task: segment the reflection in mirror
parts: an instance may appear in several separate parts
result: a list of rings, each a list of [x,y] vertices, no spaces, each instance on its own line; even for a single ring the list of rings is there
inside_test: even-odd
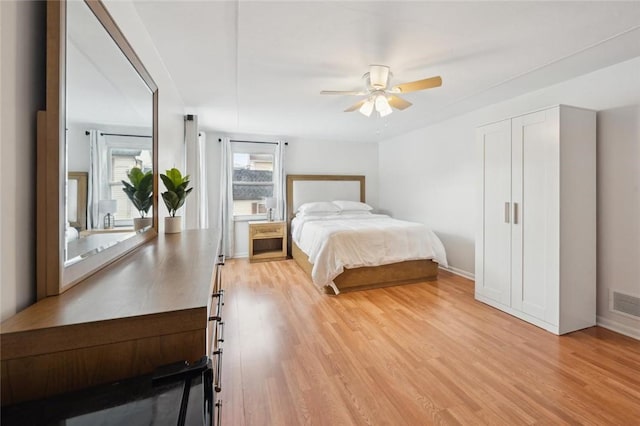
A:
[[[153,94],[86,4],[79,1],[69,1],[67,5],[66,73],[66,168],[67,172],[65,238],[65,267],[75,263],[151,228],[152,209],[141,209],[133,204],[125,192],[123,181],[130,183],[129,174],[136,167],[143,173],[152,171],[153,165],[152,137],[153,117]],[[76,176],[87,176],[84,190]],[[151,201],[152,193],[146,195]]]

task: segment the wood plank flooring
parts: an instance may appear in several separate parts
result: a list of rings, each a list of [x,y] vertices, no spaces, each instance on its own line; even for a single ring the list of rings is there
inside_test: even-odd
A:
[[[438,281],[330,296],[319,293],[293,260],[252,264],[242,259],[228,261],[222,270],[226,290],[224,314],[226,324],[222,383],[223,421],[225,425],[305,425],[554,424],[640,425],[640,342],[598,327],[558,337],[474,300],[472,281],[441,271]]]

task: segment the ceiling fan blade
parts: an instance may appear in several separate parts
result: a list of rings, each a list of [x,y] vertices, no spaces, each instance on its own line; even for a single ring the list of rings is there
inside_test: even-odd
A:
[[[355,104],[344,110],[344,112],[352,112],[360,109],[360,107],[368,100],[366,99],[360,101]]]
[[[388,103],[393,107],[399,110],[403,110],[411,106],[413,104],[395,95],[392,95],[388,97]]]
[[[398,91],[401,93],[407,93],[422,90],[438,87],[442,85],[442,80],[440,76],[435,76],[437,77],[433,77],[421,80],[400,84],[393,87],[392,91],[396,92]]]
[[[320,92],[320,94],[325,95],[364,95],[368,94],[366,92],[358,91],[338,91],[324,90]]]

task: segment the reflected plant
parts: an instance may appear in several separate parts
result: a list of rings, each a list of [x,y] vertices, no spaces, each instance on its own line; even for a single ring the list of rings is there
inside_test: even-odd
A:
[[[140,168],[134,167],[129,172],[127,175],[130,181],[130,183],[123,180],[122,182],[124,186],[123,190],[127,195],[136,209],[137,209],[141,217],[144,218],[153,204],[152,193],[153,195],[153,176],[152,171],[142,172]]]

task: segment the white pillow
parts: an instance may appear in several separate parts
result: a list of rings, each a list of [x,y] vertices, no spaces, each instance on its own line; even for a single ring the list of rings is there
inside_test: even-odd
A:
[[[365,203],[353,201],[348,201],[338,200],[333,202],[341,211],[348,210],[352,210],[369,211],[374,209],[372,207]]]
[[[337,213],[341,210],[337,205],[331,202],[309,202],[311,203],[306,203],[300,206],[297,211],[304,214],[323,212],[324,213],[328,212],[331,213]]]
[[[327,212],[328,211],[310,212],[303,212],[299,211],[294,215],[297,217],[319,217],[336,216],[340,214],[342,212],[337,211]]]
[[[70,225],[67,221],[67,225],[65,231],[65,238],[66,242],[70,242],[78,239],[79,238],[79,234],[76,228],[70,226]]]
[[[339,213],[342,215],[372,215],[372,212],[367,210],[343,210]]]

